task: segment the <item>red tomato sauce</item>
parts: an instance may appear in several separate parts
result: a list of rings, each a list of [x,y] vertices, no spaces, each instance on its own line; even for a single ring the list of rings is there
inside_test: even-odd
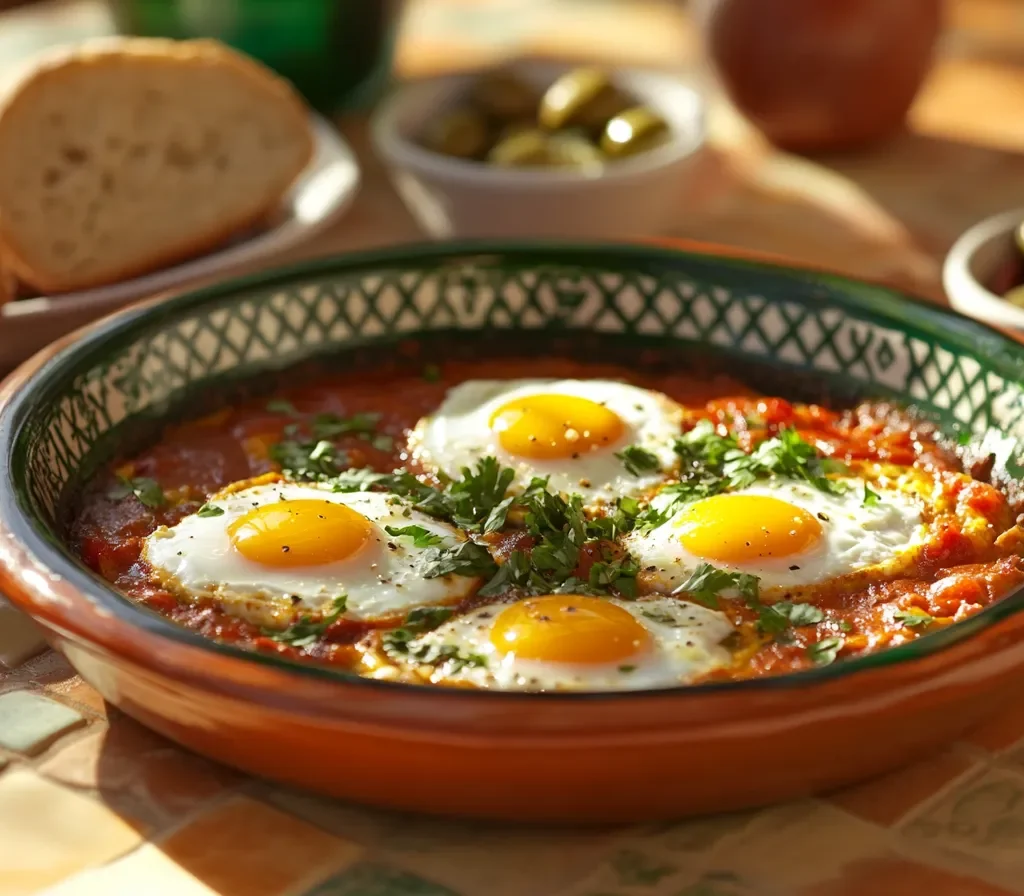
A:
[[[353,435],[339,435],[334,444],[348,453],[350,465],[387,472],[404,466],[418,473],[405,458],[406,439],[420,418],[436,410],[448,389],[464,380],[549,377],[621,379],[665,394],[686,408],[684,430],[707,418],[734,435],[746,451],[784,427],[794,428],[823,455],[847,462],[873,461],[915,468],[933,479],[946,500],[983,518],[992,536],[979,540],[945,517],[910,573],[888,581],[849,576],[816,594],[813,601],[825,614],[819,623],[798,628],[784,638],[748,637],[738,663],[707,676],[719,680],[775,675],[904,643],[977,612],[1024,583],[1024,563],[1013,503],[994,485],[965,477],[956,452],[943,443],[931,427],[898,408],[876,403],[840,410],[760,396],[728,377],[650,373],[609,365],[532,359],[452,362],[426,375],[398,364],[373,376],[336,374],[223,409],[215,414],[166,429],[155,444],[132,458],[112,465],[83,492],[69,530],[73,546],[86,564],[123,593],[181,625],[216,640],[305,661],[351,668],[359,657],[358,643],[373,631],[402,621],[368,622],[338,619],[313,643],[297,647],[276,641],[255,625],[231,615],[209,599],[185,600],[158,584],[141,555],[144,539],[160,525],[171,526],[199,509],[213,493],[229,484],[276,470],[268,455],[270,446],[289,436],[288,426],[303,432],[314,415],[328,413],[346,417],[361,413],[381,414],[375,431],[394,440],[390,446]],[[155,479],[167,500],[157,509],[118,489],[119,477]],[[750,630],[757,615],[749,608],[731,601],[724,610],[738,627]],[[523,533],[510,532],[493,542],[499,559],[530,541]],[[471,597],[464,607],[482,602]],[[584,554],[581,565],[595,559]]]

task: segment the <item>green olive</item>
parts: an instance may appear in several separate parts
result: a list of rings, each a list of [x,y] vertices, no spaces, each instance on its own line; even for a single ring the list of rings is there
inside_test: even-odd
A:
[[[565,132],[552,135],[548,142],[548,153],[551,164],[561,167],[573,168],[582,170],[599,168],[605,163],[605,157],[598,147],[585,136],[571,132]]]
[[[547,135],[535,128],[518,132],[499,141],[490,151],[487,156],[487,161],[495,165],[503,167],[540,166],[550,164]]]
[[[504,125],[500,131],[497,140],[499,142],[511,137],[525,132],[538,130],[535,118],[515,120]]]
[[[429,126],[423,140],[424,145],[429,149],[444,155],[465,159],[481,158],[487,150],[489,139],[488,127],[484,117],[474,110],[466,109],[457,109],[443,114]]]
[[[601,140],[601,148],[611,158],[621,158],[650,150],[665,142],[669,138],[670,132],[667,122],[657,113],[645,106],[636,106],[621,113],[610,120],[605,127]]]
[[[580,68],[567,73],[556,80],[545,93],[541,101],[539,112],[539,120],[542,126],[553,132],[568,127],[581,127],[596,133],[613,117],[630,105],[628,98],[612,83],[603,71],[593,68]]]
[[[474,84],[470,91],[470,100],[477,109],[489,117],[504,122],[526,119],[534,121],[541,92],[509,71],[494,71],[480,77]]]
[[[1013,287],[1003,295],[1005,301],[1017,307],[1024,308],[1024,284]]]

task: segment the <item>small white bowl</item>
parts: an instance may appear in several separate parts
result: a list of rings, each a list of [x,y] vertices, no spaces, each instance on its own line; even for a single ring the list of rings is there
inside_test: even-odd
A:
[[[614,68],[609,72],[616,84],[662,115],[673,132],[668,142],[648,152],[610,163],[593,173],[552,169],[509,169],[446,157],[422,147],[417,141],[432,118],[458,101],[479,73],[462,74],[414,82],[399,88],[378,108],[371,125],[375,150],[388,163],[395,186],[421,227],[434,238],[473,237],[624,237],[657,234],[677,214],[683,198],[683,185],[694,157],[704,140],[704,102],[699,92],[666,73]],[[507,69],[543,89],[574,65],[521,60]]]
[[[951,305],[960,312],[993,325],[1024,330],[1024,309],[1009,303],[990,289],[994,279],[1020,256],[1020,249],[1015,245],[1014,232],[1024,219],[1024,209],[1017,209],[988,218],[968,229],[954,244],[946,258],[943,269],[943,285]]]

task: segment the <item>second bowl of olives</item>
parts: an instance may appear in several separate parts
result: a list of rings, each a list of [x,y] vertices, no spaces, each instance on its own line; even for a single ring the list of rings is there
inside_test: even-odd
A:
[[[983,220],[966,231],[954,244],[946,258],[943,269],[943,285],[951,305],[962,313],[997,326],[1024,331],[1024,208],[1008,211]]]

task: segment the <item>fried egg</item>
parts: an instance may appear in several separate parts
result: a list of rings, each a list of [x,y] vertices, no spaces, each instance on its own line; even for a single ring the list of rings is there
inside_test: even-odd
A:
[[[683,410],[664,395],[616,381],[604,380],[472,380],[451,389],[435,414],[419,422],[411,440],[413,457],[426,468],[452,477],[490,455],[517,472],[513,487],[524,488],[533,477],[548,477],[550,488],[563,493],[575,493],[595,502],[610,501],[619,495],[639,495],[660,483],[676,463],[672,442],[680,433]],[[654,455],[654,467],[631,473],[616,453],[635,445]]]
[[[525,599],[515,603],[486,605],[454,618],[411,642],[407,663],[413,664],[418,655],[449,657],[432,667],[431,683],[464,683],[483,688],[536,691],[581,690],[595,691],[667,687],[690,682],[713,669],[731,664],[733,653],[722,644],[733,632],[733,626],[723,614],[676,598],[662,598],[634,601],[573,595],[550,595]]]
[[[389,535],[384,527],[419,526],[435,537],[438,546],[452,546],[465,537],[452,527],[410,508],[394,495],[368,492],[337,494],[323,488],[280,481],[216,494],[204,509],[186,517],[173,527],[160,527],[147,538],[142,555],[163,585],[183,597],[212,597],[228,611],[262,625],[285,625],[302,613],[322,613],[330,609],[336,596],[347,595],[347,615],[360,620],[394,616],[413,606],[456,599],[468,593],[477,580],[469,577],[452,576],[424,579],[421,569],[425,548],[417,548],[411,537]]]
[[[715,495],[686,505],[665,523],[649,532],[633,532],[623,542],[642,569],[641,581],[655,591],[670,592],[684,583],[701,563],[710,563],[717,568],[759,576],[762,593],[775,588],[792,588],[825,582],[854,572],[891,564],[895,557],[924,542],[928,530],[922,521],[922,501],[911,491],[898,486],[872,485],[877,498],[865,503],[865,482],[857,479],[839,480],[847,486],[841,494],[826,493],[805,482],[774,478],[737,491]]]

